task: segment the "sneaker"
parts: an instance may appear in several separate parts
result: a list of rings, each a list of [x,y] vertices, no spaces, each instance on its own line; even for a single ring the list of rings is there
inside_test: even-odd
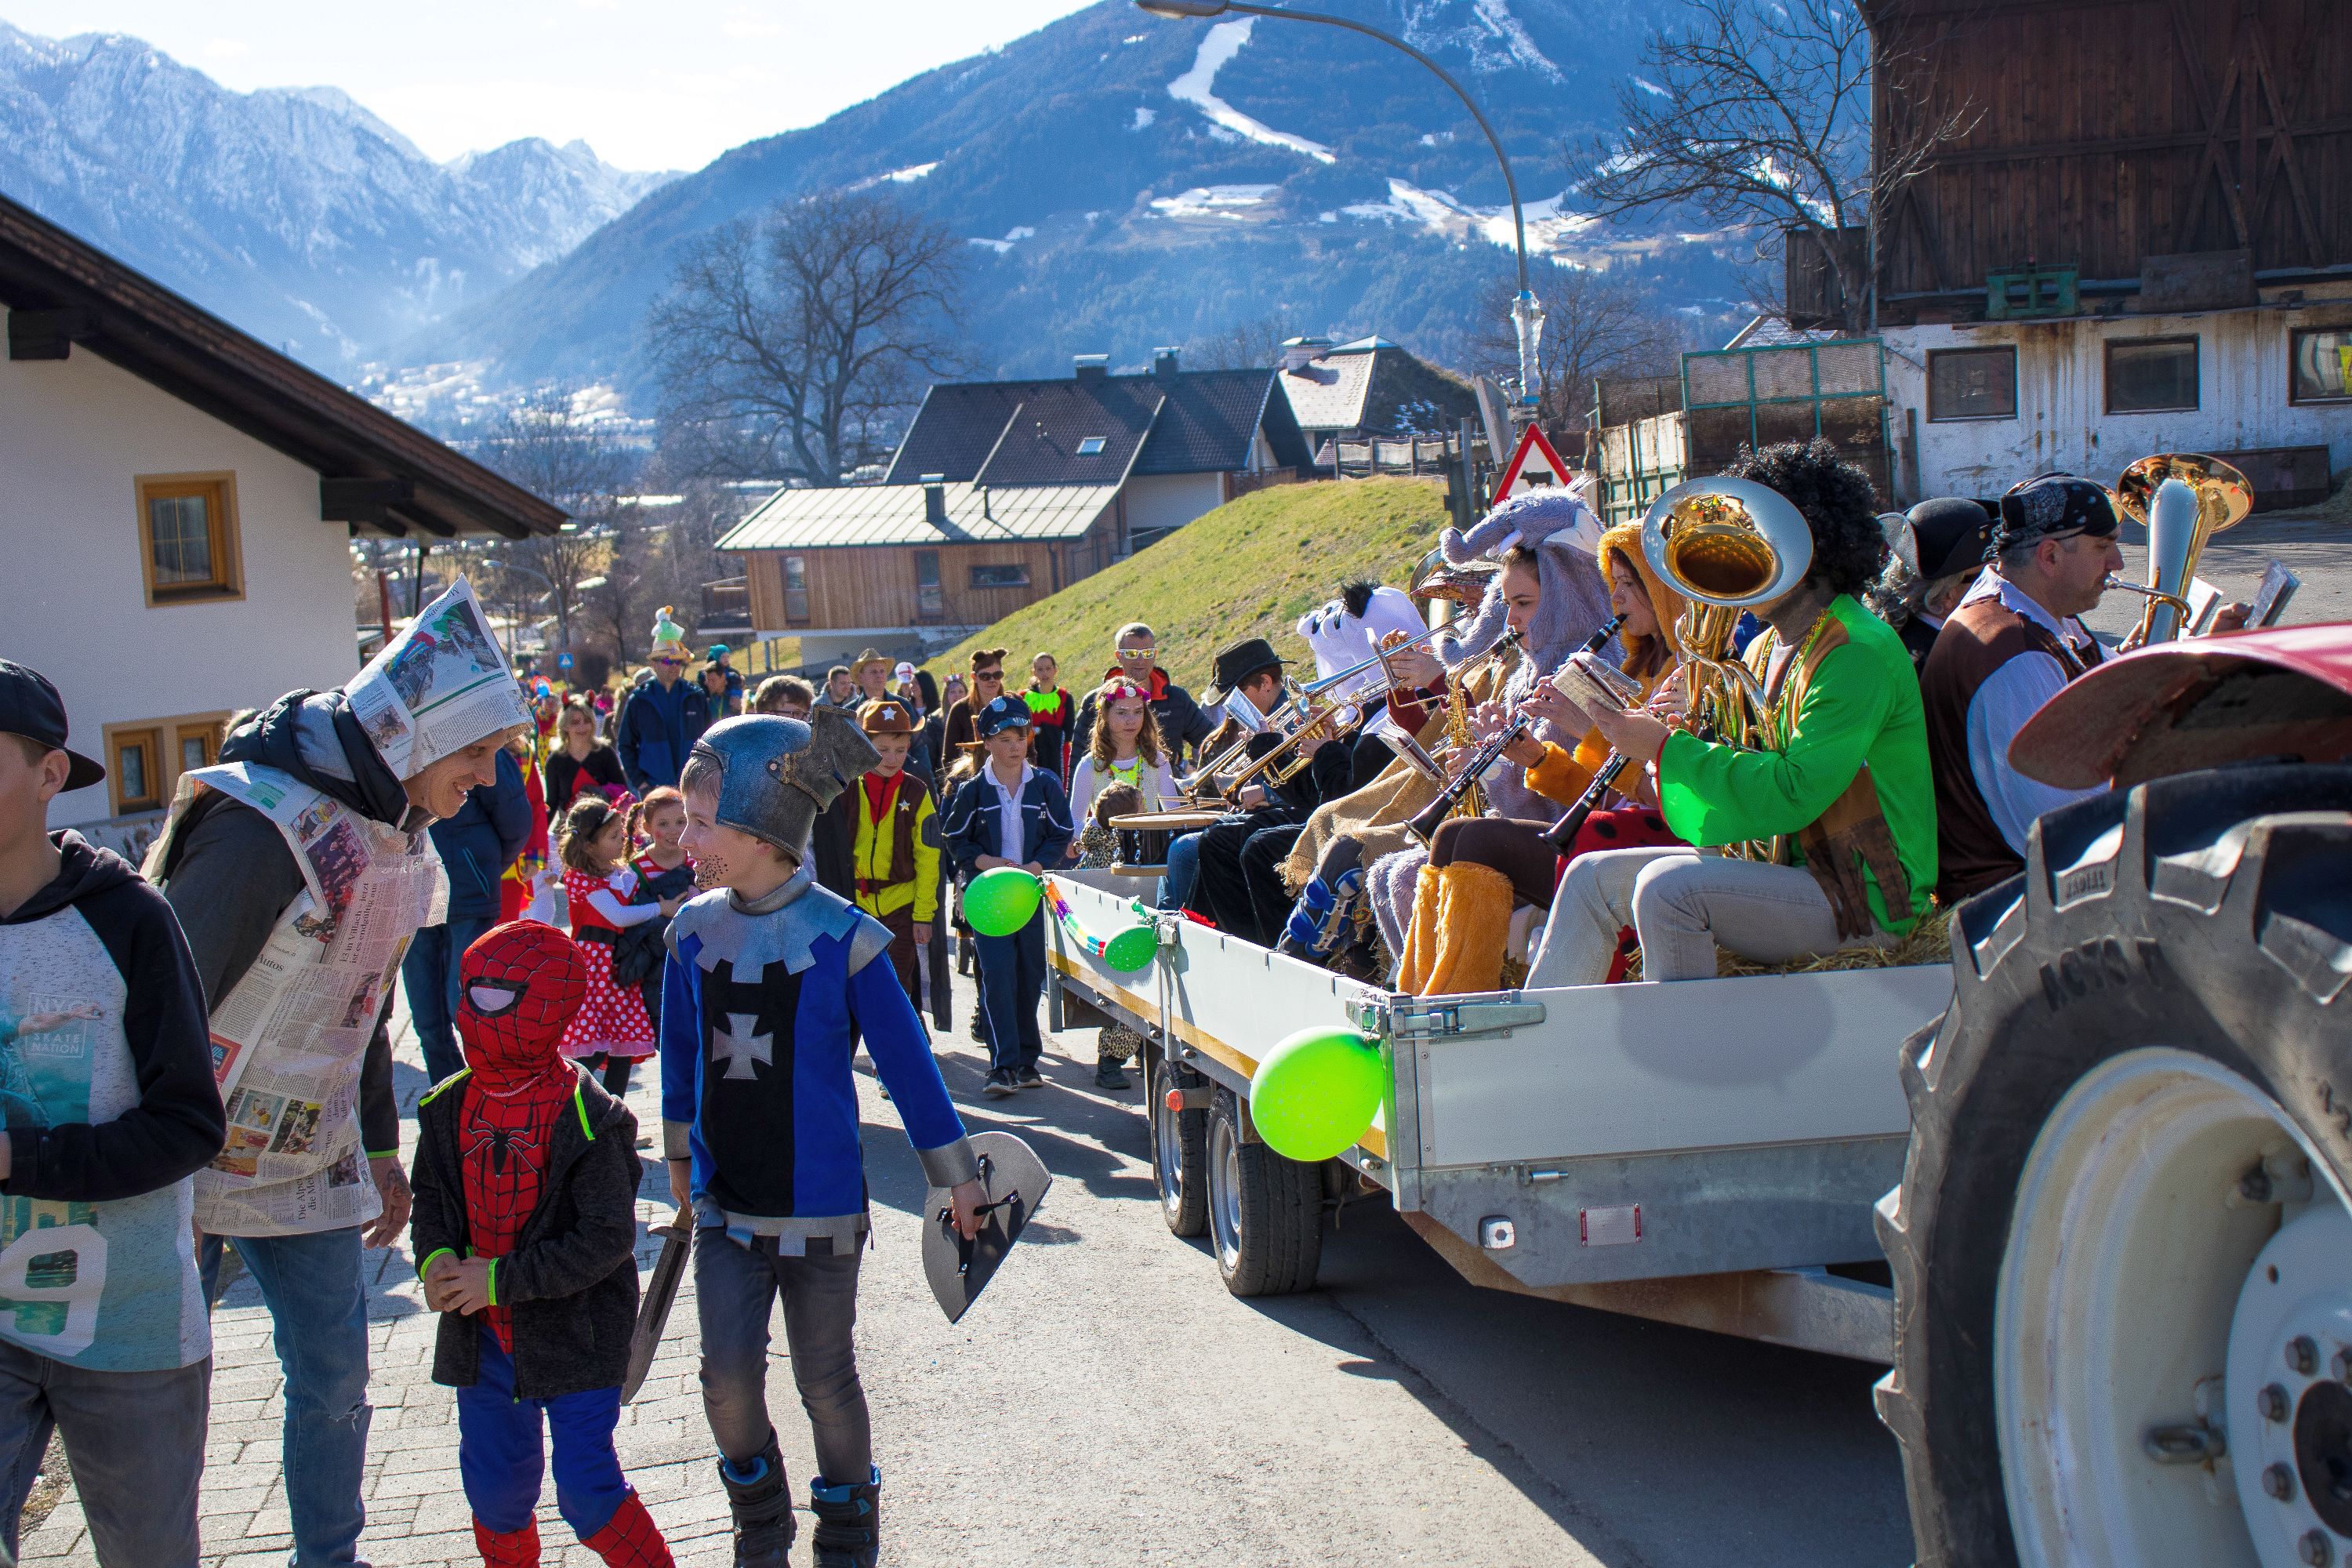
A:
[[[983,1080],[981,1091],[991,1098],[1007,1097],[1016,1092],[1018,1085],[1013,1069],[999,1068],[991,1070]]]
[[[1045,1087],[1045,1081],[1037,1068],[1033,1066],[1017,1069],[1014,1079],[1018,1087],[1023,1088]]]
[[[1118,1058],[1100,1058],[1097,1062],[1095,1076],[1096,1087],[1106,1091],[1123,1091],[1130,1087],[1129,1081],[1123,1072]]]

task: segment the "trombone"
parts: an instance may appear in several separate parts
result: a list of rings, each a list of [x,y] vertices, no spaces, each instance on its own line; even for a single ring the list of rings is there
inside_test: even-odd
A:
[[[2111,497],[2118,512],[2147,527],[2150,583],[2142,586],[2109,574],[2103,585],[2144,595],[2149,601],[2140,622],[2142,645],[2172,640],[2187,629],[2190,610],[2184,595],[2211,536],[2242,521],[2252,510],[2253,489],[2242,472],[2225,462],[2200,453],[2160,453],[2137,460],[2122,474]]]

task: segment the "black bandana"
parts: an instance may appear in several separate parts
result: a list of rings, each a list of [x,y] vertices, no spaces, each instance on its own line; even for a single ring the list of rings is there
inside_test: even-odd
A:
[[[2048,475],[2021,484],[2003,497],[1992,547],[1997,553],[2045,539],[2084,533],[2101,537],[2112,536],[2118,530],[2116,518],[2105,489],[2090,480],[2069,475]]]

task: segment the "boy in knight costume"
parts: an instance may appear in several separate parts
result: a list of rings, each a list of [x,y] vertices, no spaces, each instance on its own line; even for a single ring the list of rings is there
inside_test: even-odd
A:
[[[732,1513],[737,1568],[784,1568],[797,1522],[765,1392],[770,1312],[781,1296],[794,1377],[812,1423],[820,1473],[811,1484],[816,1562],[824,1568],[866,1568],[878,1560],[878,1477],[852,1339],[860,1256],[868,1224],[852,1059],[856,1029],[893,1099],[930,1184],[950,1188],[956,1223],[968,1237],[979,1229],[977,1163],[907,993],[886,957],[892,935],[879,921],[815,883],[804,853],[816,816],[873,765],[877,753],[848,712],[819,707],[807,722],[759,713],[715,723],[695,746],[681,781],[689,816],[684,843],[708,891],[681,909],[670,925],[661,1035],[664,1138],[672,1196],[693,1215],[704,1399]]]
[[[361,1492],[368,1426],[368,1329],[361,1248],[396,1241],[407,1221],[411,1195],[398,1160],[398,1119],[382,1015],[412,936],[446,918],[447,879],[426,828],[463,807],[468,789],[494,782],[497,752],[530,715],[521,691],[463,580],[432,603],[343,689],[289,693],[228,736],[216,766],[187,772],[145,868],[178,912],[209,1000],[214,1068],[229,1122],[227,1148],[195,1177],[194,1205],[207,1300],[214,1296],[224,1240],[234,1246],[268,1304],[287,1385],[283,1466],[297,1561],[304,1568],[352,1563],[363,1518]]]

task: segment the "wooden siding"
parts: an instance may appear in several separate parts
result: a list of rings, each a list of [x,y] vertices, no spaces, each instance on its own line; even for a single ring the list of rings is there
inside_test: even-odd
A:
[[[742,551],[754,626],[762,633],[988,625],[1112,563],[1118,542],[1118,513],[1114,509],[1077,541],[945,543],[936,546],[877,546]],[[809,616],[798,620],[787,616],[783,584],[786,556],[799,556],[804,563]],[[918,594],[918,553],[933,549],[939,561],[940,614],[921,615]],[[1022,587],[976,588],[971,585],[972,567],[1025,566],[1029,582]]]
[[[2075,267],[2084,281],[2137,280],[2147,256],[2250,248],[2256,271],[2298,270],[2352,262],[2352,6],[2340,0],[1879,0],[1868,7],[1881,67],[1875,121],[1885,147],[1964,107],[1979,120],[1891,203],[1877,239],[1880,323],[1949,315],[1926,297],[1981,292],[1988,274],[2028,266]]]

